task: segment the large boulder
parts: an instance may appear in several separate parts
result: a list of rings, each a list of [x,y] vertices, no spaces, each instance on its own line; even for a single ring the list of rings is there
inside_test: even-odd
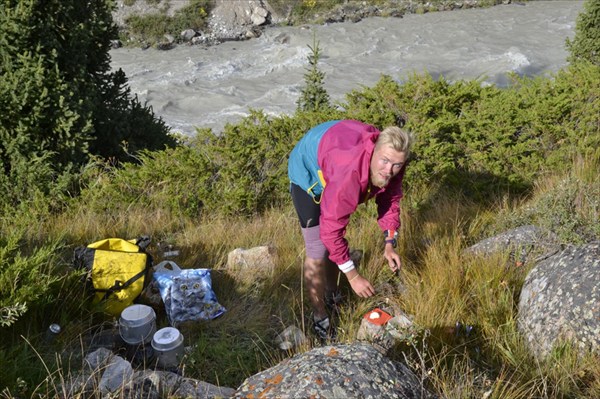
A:
[[[423,387],[419,379],[403,364],[394,362],[385,357],[371,345],[363,343],[319,347],[285,360],[273,367],[248,378],[244,382],[235,393],[236,398],[263,397],[282,398],[287,397],[308,398],[312,397],[327,398],[431,398],[435,397]]]
[[[554,234],[534,225],[525,225],[507,231],[500,234],[483,240],[467,248],[464,253],[469,254],[483,256],[488,256],[498,252],[509,251],[512,259],[518,264],[522,264],[527,262],[546,258],[555,253],[560,249],[559,240]]]
[[[580,247],[569,247],[560,253],[540,262],[529,272],[521,292],[519,304],[518,326],[526,338],[535,357],[542,358],[547,355],[555,343],[566,340],[574,343],[581,352],[591,350],[597,352],[600,347],[600,240]]]

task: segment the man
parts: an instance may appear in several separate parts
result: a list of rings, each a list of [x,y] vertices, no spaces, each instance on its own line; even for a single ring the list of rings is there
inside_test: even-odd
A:
[[[350,258],[348,242],[344,237],[350,217],[360,203],[364,203],[374,197],[377,204],[379,225],[385,236],[384,256],[393,272],[400,270],[401,262],[395,250],[400,210],[399,202],[402,197],[402,182],[412,140],[410,134],[397,127],[388,127],[381,132],[374,127],[355,120],[337,120],[323,123],[308,131],[291,152],[288,165],[288,174],[291,181],[291,196],[299,217],[306,250],[304,276],[313,312],[313,329],[321,339],[333,338],[335,334],[327,312],[327,305],[334,306],[337,293],[337,278],[340,271],[344,273],[355,293],[362,297],[370,297],[376,292],[368,280],[359,274]]]

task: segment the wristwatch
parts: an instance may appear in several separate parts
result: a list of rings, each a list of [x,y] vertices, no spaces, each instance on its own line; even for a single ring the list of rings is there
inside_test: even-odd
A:
[[[385,244],[391,243],[394,249],[397,247],[397,242],[398,232],[394,230],[385,230],[384,233]]]

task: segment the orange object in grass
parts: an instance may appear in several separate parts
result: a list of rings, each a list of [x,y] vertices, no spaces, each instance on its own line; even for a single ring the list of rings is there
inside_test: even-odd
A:
[[[368,321],[373,324],[378,325],[385,325],[392,317],[391,315],[384,311],[379,308],[376,308],[366,313],[363,317]]]

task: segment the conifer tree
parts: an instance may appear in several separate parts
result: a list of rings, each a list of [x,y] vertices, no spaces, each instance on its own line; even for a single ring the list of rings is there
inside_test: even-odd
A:
[[[0,9],[0,143],[0,189],[4,192],[12,187],[21,187],[21,194],[15,194],[14,202],[26,198],[33,185],[41,189],[51,187],[56,176],[85,163],[92,154],[118,160],[127,158],[121,144],[127,141],[129,153],[141,148],[161,148],[174,142],[161,120],[155,118],[152,111],[131,97],[123,71],[111,72],[109,51],[112,39],[117,39],[117,29],[111,14],[113,4],[112,0],[3,0]]]
[[[298,109],[304,111],[312,111],[330,107],[330,97],[324,87],[324,82],[325,74],[318,69],[318,62],[321,55],[321,51],[319,47],[319,43],[316,39],[316,35],[313,36],[313,46],[308,46],[311,52],[307,57],[309,64],[307,71],[304,75],[304,80],[306,85],[301,92],[301,94],[297,102]]]

